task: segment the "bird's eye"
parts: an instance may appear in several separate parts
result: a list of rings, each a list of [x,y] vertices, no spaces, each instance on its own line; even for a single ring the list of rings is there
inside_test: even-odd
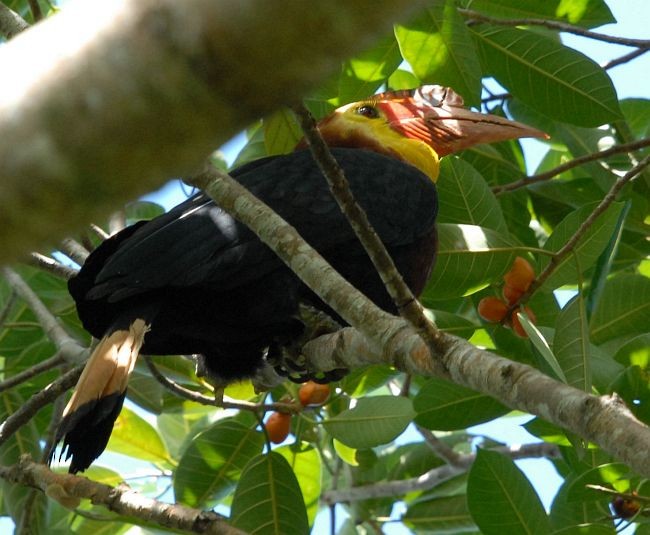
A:
[[[379,117],[379,113],[375,107],[370,105],[362,105],[356,109],[357,114],[358,114],[371,119]]]

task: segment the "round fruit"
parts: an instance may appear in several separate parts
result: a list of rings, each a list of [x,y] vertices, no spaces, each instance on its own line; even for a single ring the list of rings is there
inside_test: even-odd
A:
[[[625,498],[621,496],[617,496],[611,501],[612,508],[617,516],[620,518],[627,519],[631,518],[635,516],[639,513],[641,506],[640,502],[629,498]]]
[[[517,314],[518,310],[513,310],[511,317],[511,323],[513,331],[519,336],[523,338],[527,338],[528,336],[521,323]],[[528,318],[531,323],[536,323],[536,318],[533,312],[529,307],[525,306],[524,309],[526,314]]]
[[[300,402],[303,406],[318,406],[324,404],[330,394],[330,387],[325,384],[320,384],[313,381],[307,381],[301,385],[298,393]]]
[[[500,322],[506,315],[508,307],[503,301],[496,297],[491,296],[481,299],[478,305],[478,312],[481,317],[487,321],[492,322]]]
[[[503,276],[506,285],[514,289],[521,290],[523,294],[526,291],[534,279],[535,277],[535,273],[530,263],[522,257],[516,257],[509,271]]]
[[[287,437],[290,431],[291,419],[291,415],[286,413],[277,412],[273,412],[266,422],[266,428],[270,441],[276,444],[282,443]]]
[[[503,295],[509,305],[516,303],[521,297],[524,293],[524,291],[513,287],[507,284],[503,287]]]

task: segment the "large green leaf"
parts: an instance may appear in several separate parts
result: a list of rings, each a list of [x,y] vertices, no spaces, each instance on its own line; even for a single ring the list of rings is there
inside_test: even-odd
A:
[[[521,471],[512,460],[500,454],[480,449],[468,476],[467,501],[473,519],[485,535],[501,535],[536,534],[545,535],[551,532],[548,518],[541,502],[534,489]]]
[[[529,18],[564,21],[574,24],[587,27],[595,27],[616,21],[604,0],[543,0],[462,0],[461,5],[493,16],[512,19]]]
[[[567,284],[574,284],[579,281],[578,266],[582,272],[591,267],[596,261],[609,242],[613,231],[616,227],[620,212],[623,207],[623,203],[613,203],[606,211],[599,216],[582,236],[573,249],[573,253],[566,256],[557,264],[554,272],[546,281],[544,285],[546,289],[551,290]],[[595,208],[595,204],[588,204],[570,214],[558,225],[545,244],[544,248],[549,251],[555,252],[561,249],[591,214]],[[541,269],[545,268],[551,260],[543,256],[540,260]]]
[[[107,449],[114,452],[121,453],[128,456],[169,466],[172,461],[165,444],[157,430],[145,420],[129,409],[124,407],[115,423]]]
[[[177,500],[190,506],[203,506],[214,503],[232,490],[246,464],[260,452],[264,443],[263,433],[247,427],[232,419],[225,419],[216,423],[193,439],[182,456],[174,475],[174,491]]]
[[[591,392],[591,366],[588,321],[584,301],[581,295],[577,295],[562,310],[557,319],[553,347],[554,353],[564,373],[568,384],[586,392]]]
[[[322,465],[320,456],[317,449],[305,443],[288,446],[283,446],[273,451],[281,455],[287,460],[297,479],[306,507],[309,524],[312,525],[318,511],[321,491],[321,469]]]
[[[293,151],[297,143],[302,137],[302,132],[292,112],[287,109],[281,109],[263,120],[263,124],[265,149],[268,155],[284,154]]]
[[[416,423],[429,429],[444,430],[456,430],[488,421],[507,413],[509,409],[490,397],[456,384],[440,379],[430,379],[420,390],[413,401],[414,408],[418,414],[415,419]]]
[[[432,301],[471,294],[494,282],[498,281],[509,268],[516,254],[516,244],[513,240],[490,229],[472,225],[442,224],[437,225],[439,242],[436,263],[423,297],[427,300]]]
[[[615,532],[612,518],[605,511],[603,504],[593,500],[582,502],[571,501],[567,499],[569,491],[574,483],[575,477],[571,474],[560,488],[551,505],[550,520],[554,529],[563,532],[574,525],[576,530],[567,533],[587,533],[591,535],[610,535]]]
[[[401,434],[413,419],[415,415],[411,400],[407,398],[398,396],[376,396],[359,399],[355,407],[344,411],[332,418],[323,422],[326,429],[333,437],[350,447],[358,449],[369,448],[388,443]]]
[[[453,158],[446,158],[441,161],[440,168],[441,179],[438,183],[438,191],[441,203],[438,219],[440,223],[470,224],[492,229],[507,236],[508,230],[499,203],[482,176],[468,163],[462,160]]]
[[[424,83],[434,83],[453,87],[471,105],[476,106],[480,104],[481,79],[482,75],[474,44],[463,19],[459,14],[453,0],[434,0],[428,9],[424,10],[418,17],[396,27],[395,32],[404,59],[408,61],[417,77]]]
[[[339,94],[337,102],[340,105],[365,99],[374,94],[381,84],[385,83],[391,74],[395,71],[402,61],[398,45],[393,35],[388,35],[379,42],[375,46],[344,62],[339,80]]]
[[[621,115],[615,90],[609,77],[599,65],[585,55],[537,33],[514,28],[485,26],[470,29],[475,35],[484,68],[517,97],[545,115],[559,121],[587,127],[592,127],[620,119]]]
[[[286,459],[277,453],[273,452],[266,455],[261,455],[251,460],[244,469],[236,489],[231,510],[231,519],[232,525],[252,535],[300,535],[309,533],[309,526],[303,498],[297,480]]]
[[[642,334],[648,331],[650,323],[650,279],[641,275],[621,274],[607,281],[596,309],[592,316],[590,324],[590,332],[593,343],[599,344],[611,339],[631,334]]]
[[[466,533],[476,533],[477,528],[468,509],[465,495],[438,497],[419,501],[410,506],[402,518],[407,526],[417,533],[459,534]]]

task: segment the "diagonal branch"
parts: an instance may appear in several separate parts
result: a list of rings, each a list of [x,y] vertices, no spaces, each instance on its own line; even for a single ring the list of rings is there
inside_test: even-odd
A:
[[[88,499],[94,504],[104,506],[108,509],[123,515],[136,517],[154,522],[163,527],[194,533],[213,535],[245,535],[245,533],[227,524],[223,516],[210,511],[202,511],[180,505],[164,503],[141,495],[126,485],[114,487],[92,481],[84,477],[54,473],[44,465],[35,463],[27,456],[22,456],[17,464],[10,466],[0,466],[0,477],[11,482],[38,489],[68,507],[76,507],[81,499]]]
[[[530,176],[508,184],[497,186],[491,188],[492,192],[497,195],[531,185],[540,182],[546,181],[566,171],[586,163],[606,158],[612,155],[634,151],[650,146],[650,137],[632,142],[614,146],[608,149],[579,157],[540,174]]]
[[[386,363],[408,373],[440,377],[491,396],[510,407],[534,414],[573,432],[597,444],[618,459],[628,464],[641,475],[650,476],[650,429],[635,418],[618,396],[595,396],[559,382],[529,366],[496,356],[452,335],[441,333],[442,351],[435,347],[428,347],[418,334],[405,320],[386,314],[342,278],[281,218],[229,176],[215,169],[209,168],[194,181],[223,208],[254,231],[301,279],[352,326],[314,340],[302,348],[309,367],[317,372],[366,364]]]
[[[470,21],[479,21],[497,25],[514,26],[540,26],[597,40],[613,44],[642,48],[650,48],[650,40],[625,38],[594,32],[565,22],[533,18],[508,19],[493,17],[484,14],[474,10],[459,8],[458,12],[470,19]]]
[[[380,239],[372,227],[364,211],[355,200],[343,171],[333,156],[319,132],[313,117],[304,105],[296,105],[293,109],[299,120],[313,156],[326,179],[333,195],[373,263],[394,303],[402,316],[415,326],[430,343],[437,344],[439,336],[438,331],[425,316],[421,305],[404,282],[393,261]]]
[[[592,226],[596,220],[616,199],[616,197],[623,187],[647,167],[650,166],[650,156],[647,156],[623,176],[618,179],[613,185],[603,199],[584,222],[580,226],[569,240],[551,258],[548,265],[532,283],[524,294],[520,297],[519,301],[524,302],[538,289],[543,285],[546,280],[550,277],[565,258],[572,253],[574,249],[580,240]],[[517,306],[516,302],[513,306]]]
[[[3,36],[9,40],[29,27],[29,24],[17,13],[11,9],[2,2],[0,2],[0,34],[5,35]]]

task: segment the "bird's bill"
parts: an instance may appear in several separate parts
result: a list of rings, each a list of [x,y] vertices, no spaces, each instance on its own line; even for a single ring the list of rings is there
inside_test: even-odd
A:
[[[481,143],[489,143],[526,137],[548,138],[548,134],[524,124],[494,115],[475,112],[464,107],[462,97],[449,88],[436,85],[427,85],[413,90],[389,92],[374,96],[377,107],[381,109],[392,128],[407,137],[422,140],[431,146],[441,157]]]

